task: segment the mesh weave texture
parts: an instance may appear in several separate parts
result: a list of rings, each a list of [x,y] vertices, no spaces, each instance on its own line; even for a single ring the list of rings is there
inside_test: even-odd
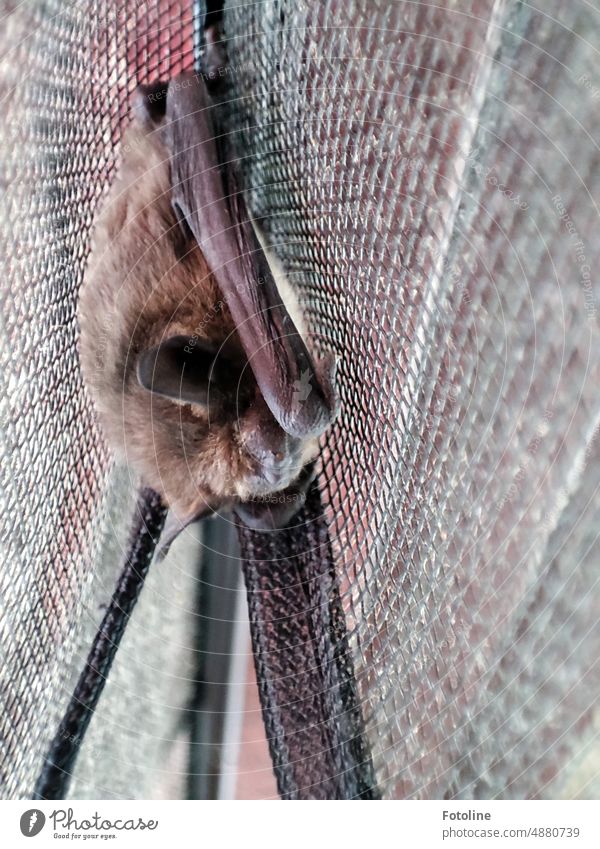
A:
[[[125,553],[138,482],[111,460],[81,383],[76,350],[76,297],[85,267],[93,214],[115,166],[116,144],[129,115],[130,96],[137,84],[177,74],[193,64],[192,9],[188,3],[3,2],[0,29],[1,164],[2,324],[0,359],[0,448],[2,564],[0,568],[0,796],[29,798],[113,590]],[[149,798],[165,793],[180,796],[183,771],[168,760],[176,755],[177,726],[192,675],[194,577],[188,563],[174,561],[169,569],[152,570],[81,751],[70,790],[72,798]]]
[[[300,290],[316,343],[339,352],[343,414],[324,445],[321,487],[361,704],[379,787],[385,797],[418,798],[597,796],[597,777],[598,609],[597,581],[599,364],[597,290],[599,121],[593,70],[600,30],[596,5],[550,1],[539,5],[487,0],[331,3],[305,2],[227,3],[225,19],[233,99],[231,124],[245,154],[253,207]]]

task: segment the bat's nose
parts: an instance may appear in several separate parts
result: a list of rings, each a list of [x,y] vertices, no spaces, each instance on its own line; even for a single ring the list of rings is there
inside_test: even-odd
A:
[[[254,472],[252,484],[257,491],[271,491],[287,485],[300,471],[298,465],[300,454],[301,442],[285,432],[275,420],[263,399],[257,398],[240,423],[240,438],[243,449],[253,462]]]
[[[257,471],[267,482],[274,485],[278,483],[286,467],[290,464],[288,454],[282,450],[274,450],[263,443],[260,437],[256,439],[248,439],[243,444],[246,451],[256,462]]]

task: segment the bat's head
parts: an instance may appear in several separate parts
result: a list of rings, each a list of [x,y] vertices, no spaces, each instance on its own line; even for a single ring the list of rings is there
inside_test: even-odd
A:
[[[135,383],[132,390],[138,412],[143,407],[150,426],[154,448],[150,457],[137,438],[130,449],[137,453],[145,467],[145,478],[165,495],[172,509],[168,535],[174,535],[193,520],[226,507],[233,507],[252,527],[277,527],[289,520],[302,506],[305,488],[310,479],[309,470],[318,450],[318,438],[312,434],[305,438],[287,433],[277,421],[263,397],[230,315],[221,301],[215,301],[210,320],[210,337],[198,334],[198,327],[185,329],[184,322],[170,323],[158,344],[141,345],[135,360]]]
[[[241,238],[219,240],[207,247],[198,231],[197,216],[215,223],[215,208],[222,211],[223,198],[205,191],[202,198],[209,210],[182,218],[174,184],[173,152],[166,143],[163,128],[165,109],[162,88],[151,89],[153,110],[143,110],[124,139],[120,175],[112,185],[95,226],[92,251],[79,303],[80,351],[84,376],[110,443],[122,449],[128,462],[172,507],[167,542],[193,520],[226,507],[234,507],[253,526],[271,527],[286,523],[301,505],[320,437],[334,415],[333,366],[328,358],[315,363],[305,347],[293,309],[285,307],[263,250],[246,220]],[[198,158],[191,165],[193,175],[216,165]],[[230,265],[235,274],[223,272]]]

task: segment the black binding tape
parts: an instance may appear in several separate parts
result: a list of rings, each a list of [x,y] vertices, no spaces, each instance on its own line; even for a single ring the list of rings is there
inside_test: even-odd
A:
[[[76,760],[88,727],[97,705],[126,627],[141,592],[166,515],[166,509],[157,493],[149,489],[145,489],[140,492],[130,539],[127,558],[108,608],[96,634],[85,664],[66,711],[47,755],[33,794],[34,799],[58,800],[66,797]]]

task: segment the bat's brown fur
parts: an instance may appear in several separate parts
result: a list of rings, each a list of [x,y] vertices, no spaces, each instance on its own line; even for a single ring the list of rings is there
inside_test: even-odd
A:
[[[231,317],[196,242],[186,242],[171,208],[168,155],[157,135],[135,123],[125,135],[122,147],[123,160],[118,178],[113,183],[95,225],[91,255],[79,302],[80,356],[85,383],[93,399],[107,439],[182,518],[202,511],[207,505],[215,509],[228,501],[252,498],[256,461],[245,449],[240,433],[245,422],[232,414],[215,421],[202,406],[177,402],[148,391],[138,384],[136,366],[140,353],[173,335],[200,336],[220,343],[226,340],[242,354]],[[310,439],[297,453],[296,472],[315,454],[316,442]],[[255,399],[252,422],[271,421],[271,415],[260,398]]]

